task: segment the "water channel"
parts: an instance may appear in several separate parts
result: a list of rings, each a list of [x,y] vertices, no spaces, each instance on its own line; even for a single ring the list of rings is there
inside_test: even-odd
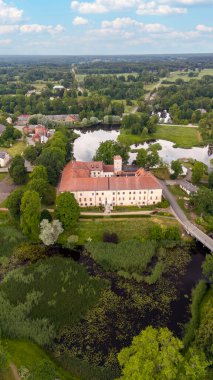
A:
[[[101,126],[99,129],[95,128],[82,131],[83,130],[74,130],[79,136],[74,143],[74,156],[76,160],[83,161],[88,161],[92,160],[98,147],[100,143],[107,140],[111,140],[116,141],[120,133],[119,129],[111,128],[105,129]],[[140,144],[131,146],[131,149],[138,149],[143,148],[147,149],[149,145],[155,142],[159,142],[162,148],[159,152],[160,157],[166,162],[170,164],[172,160],[188,158],[197,159],[195,160],[201,161],[210,167],[210,160],[212,157],[208,156],[208,147],[194,147],[190,149],[174,148],[175,144],[169,141],[163,140],[156,140],[156,141],[149,143]],[[131,164],[136,158],[137,153],[130,153],[129,164]]]

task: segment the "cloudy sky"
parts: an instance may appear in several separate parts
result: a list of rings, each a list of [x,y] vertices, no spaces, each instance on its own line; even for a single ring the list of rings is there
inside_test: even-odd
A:
[[[85,54],[135,54],[158,53],[213,53],[213,0],[84,0],[0,0],[0,54],[66,54],[70,55]]]

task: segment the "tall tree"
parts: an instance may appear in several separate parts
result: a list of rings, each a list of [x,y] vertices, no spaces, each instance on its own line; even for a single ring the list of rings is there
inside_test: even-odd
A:
[[[126,380],[179,380],[202,380],[206,379],[206,371],[207,363],[203,355],[199,355],[194,352],[189,352],[187,359],[182,355],[183,344],[179,339],[174,337],[170,331],[166,328],[156,329],[150,326],[149,326],[137,336],[133,338],[133,341],[130,347],[122,349],[118,355],[118,359],[122,369],[122,375],[119,379]]]
[[[204,175],[207,168],[205,164],[201,163],[203,162],[196,161],[192,169],[192,181],[194,184],[198,184],[200,181],[203,175]]]
[[[172,160],[171,167],[171,168],[173,171],[174,172],[172,176],[174,178],[176,178],[183,173],[182,165],[179,160],[174,160],[173,162]]]
[[[29,190],[24,193],[24,194],[21,201],[21,223],[20,223],[23,233],[27,236],[33,240],[37,240],[38,239],[39,231],[39,226],[41,210],[40,198],[38,193],[34,191],[29,191]]]
[[[12,159],[11,164],[9,169],[9,173],[14,183],[18,185],[23,184],[26,182],[27,178],[27,172],[25,166],[25,162],[22,156],[18,155]]]
[[[48,176],[46,167],[41,165],[40,165],[33,167],[33,171],[30,175],[30,179],[32,180],[37,179],[42,179],[46,181],[47,183],[48,179]]]
[[[129,149],[123,145],[122,145],[115,141],[107,140],[107,141],[100,143],[98,150],[96,152],[94,159],[96,161],[102,161],[106,164],[113,164],[113,157],[116,155],[120,155],[122,158],[124,163],[127,163],[129,157],[128,153]]]
[[[7,199],[6,204],[9,210],[10,214],[14,219],[18,219],[20,218],[20,214],[21,200],[24,192],[23,189],[19,188],[18,188],[11,193]]]
[[[78,204],[73,194],[72,194],[68,192],[64,192],[59,195],[56,200],[56,208],[55,210],[56,216],[61,222],[64,228],[70,228],[74,227],[77,223],[80,215],[80,209]]]
[[[48,179],[51,184],[53,185],[57,185],[60,175],[61,172],[65,164],[65,156],[64,151],[59,148],[55,147],[48,147],[43,150],[38,160],[40,165],[42,165],[46,167],[48,175]]]

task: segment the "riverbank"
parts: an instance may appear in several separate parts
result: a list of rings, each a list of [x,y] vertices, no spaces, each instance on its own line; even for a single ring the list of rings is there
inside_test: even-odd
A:
[[[158,125],[156,132],[145,137],[141,136],[135,135],[128,133],[128,130],[120,129],[120,134],[118,137],[118,141],[126,145],[130,146],[134,144],[140,144],[153,139],[158,139],[170,141],[175,143],[175,147],[179,147],[182,148],[187,149],[199,146],[203,146],[203,142],[202,137],[198,129],[193,127],[185,126],[160,125]]]

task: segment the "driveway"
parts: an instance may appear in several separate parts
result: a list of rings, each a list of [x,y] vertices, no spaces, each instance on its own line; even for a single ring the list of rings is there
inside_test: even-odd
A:
[[[3,179],[0,183],[0,203],[1,203],[9,196],[11,192],[13,192],[16,187],[15,185],[11,183],[11,179],[10,179],[9,175]]]

